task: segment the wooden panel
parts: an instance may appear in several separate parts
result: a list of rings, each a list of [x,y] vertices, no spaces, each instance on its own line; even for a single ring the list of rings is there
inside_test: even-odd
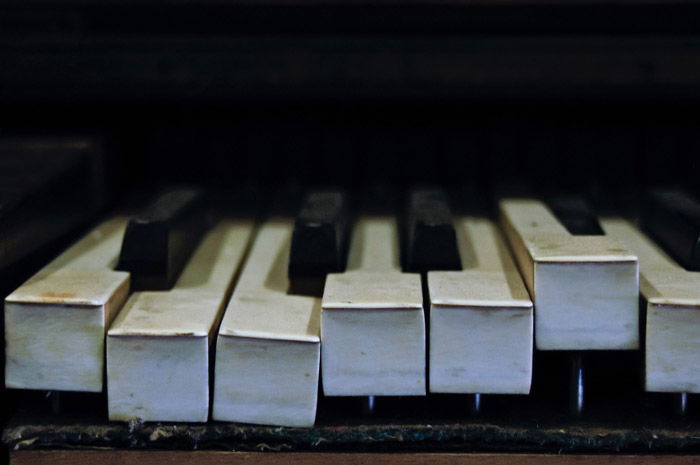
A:
[[[552,455],[524,454],[431,454],[425,453],[403,454],[372,454],[288,453],[259,453],[208,451],[192,452],[162,451],[17,451],[10,454],[10,465],[74,465],[100,463],[104,465],[122,465],[137,464],[141,465],[197,463],[203,465],[236,464],[249,464],[272,465],[294,463],[299,465],[333,463],[337,465],[350,465],[371,463],[375,465],[400,464],[465,465],[469,464],[490,465],[509,465],[513,463],[524,465],[584,464],[655,465],[675,464],[679,465],[700,463],[700,456],[620,455]]]

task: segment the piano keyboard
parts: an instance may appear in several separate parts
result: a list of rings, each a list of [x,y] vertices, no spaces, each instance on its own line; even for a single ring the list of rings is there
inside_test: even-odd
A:
[[[315,425],[319,399],[417,397],[445,394],[528,397],[538,374],[532,370],[534,351],[576,353],[643,351],[646,357],[644,388],[649,392],[700,393],[700,360],[697,274],[666,254],[667,241],[650,238],[630,219],[608,217],[587,221],[583,210],[534,198],[498,198],[499,221],[458,207],[453,215],[448,194],[439,190],[416,190],[407,194],[405,215],[397,207],[373,209],[341,191],[311,191],[301,206],[299,216],[280,214],[254,221],[251,216],[221,210],[211,198],[192,191],[182,195],[166,192],[131,219],[116,215],[98,226],[5,299],[6,387],[48,391],[106,392],[109,420],[135,422],[227,422],[306,427]],[[684,243],[696,244],[695,229],[684,229]],[[580,397],[586,394],[581,387],[571,386]],[[640,296],[646,307],[640,318]]]

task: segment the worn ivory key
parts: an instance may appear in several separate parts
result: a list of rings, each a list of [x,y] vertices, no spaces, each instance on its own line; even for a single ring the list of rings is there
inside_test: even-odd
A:
[[[535,323],[535,339],[537,350],[614,350],[635,349],[639,347],[638,298],[638,258],[616,240],[606,236],[572,236],[543,203],[528,199],[506,199],[499,202],[501,223],[536,308]]]
[[[663,392],[700,393],[700,273],[687,271],[670,258],[650,239],[641,232],[637,227],[625,220],[608,218],[601,222],[607,234],[618,239],[638,255],[640,263],[640,289],[647,306],[646,316],[645,361],[646,369],[645,387],[647,391]]]
[[[386,216],[366,216],[359,219],[354,227],[346,273],[328,274],[322,302],[321,331],[322,344],[323,384],[324,394],[331,396],[369,396],[424,395],[426,390],[425,371],[425,326],[420,274],[402,273],[399,263],[399,240],[395,218]]]
[[[496,226],[487,218],[461,217],[454,222],[463,266],[463,271],[432,271],[428,273],[428,287],[430,295],[430,392],[445,393],[513,394],[527,394],[530,390],[532,375],[533,331],[533,305],[515,264]]]
[[[261,226],[221,324],[217,341],[212,415],[215,420],[286,426],[313,426],[315,421],[318,389],[320,353],[319,322],[320,298],[288,294],[289,281],[287,275],[290,245],[294,223],[292,219],[278,218],[269,220]]]
[[[209,354],[213,336],[224,308],[236,273],[243,259],[253,228],[253,220],[222,220],[205,234],[171,291],[151,291],[137,292],[132,295],[108,332],[107,343],[107,372],[109,420],[122,420],[204,422],[208,419],[209,403]]]
[[[100,225],[57,258],[5,299],[6,363],[6,386],[11,388],[99,392],[103,390],[104,346],[105,332],[126,299],[129,291],[129,273],[114,271],[128,217],[117,217]]]

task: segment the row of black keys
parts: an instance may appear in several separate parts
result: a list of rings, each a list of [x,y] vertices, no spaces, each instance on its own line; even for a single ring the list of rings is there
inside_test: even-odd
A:
[[[127,227],[118,268],[132,273],[133,289],[164,289],[172,286],[207,227],[212,205],[204,191],[195,189],[173,189],[161,195],[139,215],[135,216]],[[319,293],[327,273],[344,271],[352,218],[356,214],[350,206],[350,196],[341,189],[310,190],[304,198],[296,219],[289,260],[289,275],[293,293]],[[449,197],[444,190],[437,188],[417,188],[407,192],[403,234],[403,271],[422,272],[433,270],[462,270],[456,232],[453,226]],[[649,193],[643,208],[642,227],[687,270],[700,270],[699,244],[700,238],[700,202],[678,191],[655,191]],[[595,214],[583,197],[559,196],[546,199],[547,205],[572,235],[604,235]],[[303,283],[295,291],[294,282]],[[308,282],[315,282],[317,286],[308,286]]]

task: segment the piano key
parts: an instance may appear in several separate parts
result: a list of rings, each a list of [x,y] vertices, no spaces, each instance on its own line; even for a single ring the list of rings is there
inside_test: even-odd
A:
[[[455,231],[452,221],[452,214],[446,193],[440,189],[413,189],[409,194],[408,206],[406,218],[406,270],[412,272],[424,272],[432,270],[460,270],[461,266]]]
[[[345,193],[339,190],[317,190],[311,192],[304,198],[302,207],[296,219],[292,238],[288,272],[292,293],[298,294],[321,295],[327,273],[344,271],[347,247],[348,211],[348,199]]]
[[[633,224],[625,220],[617,218],[606,218],[601,222],[607,234],[620,240],[639,257],[640,269],[640,292],[646,303],[645,372],[645,390],[655,392],[699,393],[700,387],[700,273],[685,270]]]
[[[666,251],[687,270],[700,271],[700,204],[690,196],[680,191],[670,191],[658,190],[650,192],[645,200],[641,222],[642,228]]]
[[[373,396],[424,395],[426,389],[425,370],[426,366],[425,325],[420,275],[402,273],[399,261],[399,238],[395,218],[388,216],[362,216],[355,224],[352,237],[347,272],[328,274],[322,302],[321,333],[322,340],[323,388],[326,396]]]
[[[572,236],[542,202],[529,199],[504,199],[499,202],[502,227],[513,251],[527,287],[537,310],[535,320],[536,348],[542,350],[616,350],[635,349],[639,347],[638,310],[638,259],[618,241],[606,236]]]
[[[163,290],[171,288],[196,247],[207,226],[208,205],[203,191],[197,189],[179,188],[167,191],[161,194],[143,211],[132,219],[127,227],[117,269],[131,272],[133,290]]]
[[[253,220],[221,220],[208,231],[185,267],[180,277],[171,290],[135,292],[129,299],[109,330],[107,338],[107,372],[109,420],[119,420],[203,422],[207,420],[209,409],[209,361],[210,347],[236,273],[241,263],[253,230]]]
[[[129,273],[113,270],[127,223],[127,217],[117,217],[101,224],[12,293],[5,299],[6,361],[6,386],[11,388],[99,392],[103,389],[104,339],[106,330],[128,296],[129,288]]]
[[[289,283],[287,275],[293,220],[279,217],[270,219],[261,226],[223,318],[217,339],[212,416],[214,420],[286,426],[313,426],[316,414],[320,360],[320,298],[287,294]]]
[[[533,305],[521,277],[497,228],[489,219],[461,216],[456,222],[460,250],[464,265],[464,271],[432,271],[428,273],[428,287],[430,294],[430,392],[445,393],[505,394],[527,394],[530,390],[532,376],[533,330]]]
[[[571,235],[578,236],[584,235],[593,236],[605,234],[600,225],[597,218],[583,197],[574,195],[560,195],[547,198],[546,204]],[[586,396],[586,366],[583,352],[576,351],[569,354],[570,364],[569,410],[572,415],[579,417],[583,415]]]

